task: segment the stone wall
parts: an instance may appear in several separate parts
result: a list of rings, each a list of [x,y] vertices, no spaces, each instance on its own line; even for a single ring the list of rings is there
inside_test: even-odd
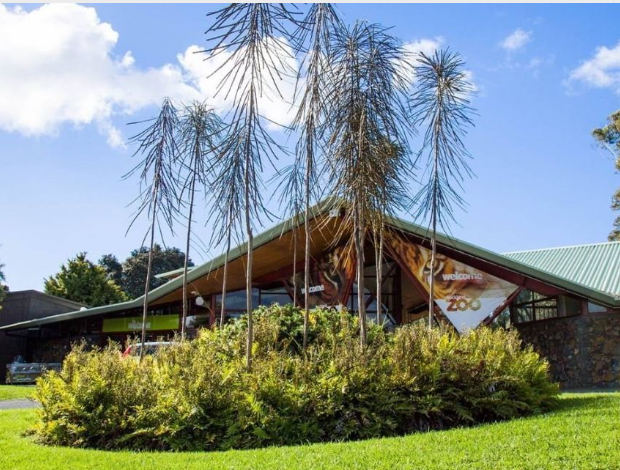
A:
[[[553,319],[519,325],[516,326],[523,340],[530,344],[549,361],[552,375],[561,384],[562,388],[588,388],[592,387],[611,388],[620,387],[620,312],[615,313],[591,313],[573,317]]]

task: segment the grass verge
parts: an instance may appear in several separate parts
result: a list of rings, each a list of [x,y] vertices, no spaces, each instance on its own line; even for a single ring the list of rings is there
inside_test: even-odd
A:
[[[257,450],[204,453],[110,452],[91,450],[40,446],[21,434],[36,420],[36,410],[0,410],[0,468],[8,470],[81,469],[97,470],[124,469],[208,470],[213,469],[413,469],[439,470],[481,469],[504,470],[547,469],[612,470],[620,468],[620,393],[602,393],[598,394],[563,394],[559,410],[544,415],[477,427],[410,435],[405,437],[378,439],[365,441],[290,447],[275,447]]]
[[[30,398],[35,391],[35,387],[31,385],[0,385],[0,401],[26,398]]]

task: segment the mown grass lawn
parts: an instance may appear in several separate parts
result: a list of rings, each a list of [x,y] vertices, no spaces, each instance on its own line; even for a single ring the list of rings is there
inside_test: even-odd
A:
[[[559,409],[551,413],[530,418],[472,428],[411,435],[400,438],[378,439],[366,441],[263,449],[259,450],[204,453],[150,453],[112,452],[39,446],[21,434],[36,420],[35,410],[12,410],[0,411],[0,470],[76,469],[149,469],[180,469],[349,469],[484,469],[501,470],[548,469],[575,470],[596,469],[605,470],[620,469],[620,393],[563,395]]]
[[[34,393],[35,387],[30,385],[0,385],[0,401],[18,399],[25,398],[29,398]]]

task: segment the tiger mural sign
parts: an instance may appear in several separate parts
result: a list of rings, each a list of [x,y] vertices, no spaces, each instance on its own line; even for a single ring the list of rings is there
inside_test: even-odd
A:
[[[346,297],[349,280],[353,279],[355,272],[355,261],[351,251],[343,247],[338,247],[328,253],[324,254],[317,259],[313,259],[312,267],[310,271],[309,300],[309,307],[314,308],[322,306],[335,306],[341,303]],[[304,276],[304,272],[295,273],[295,279],[289,279],[291,283],[295,282],[298,287],[298,294],[302,299],[305,293]]]
[[[518,287],[513,284],[441,254],[436,253],[434,282],[434,296],[437,306],[460,333],[477,327],[512,295]],[[431,251],[400,236],[394,234],[390,239],[390,245],[410,272],[428,292],[430,288],[430,273]]]

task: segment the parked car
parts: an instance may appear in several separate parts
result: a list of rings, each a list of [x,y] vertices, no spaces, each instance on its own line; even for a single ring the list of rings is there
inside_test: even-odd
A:
[[[25,384],[34,383],[39,376],[43,375],[46,371],[51,370],[60,371],[62,364],[60,363],[37,363],[15,362],[6,365],[6,384]]]
[[[144,355],[152,355],[156,353],[160,348],[172,346],[179,343],[165,341],[159,341],[155,342],[144,342]],[[140,356],[140,352],[142,347],[142,343],[135,343],[128,346],[123,353],[123,357],[128,357],[130,356],[135,357]]]

